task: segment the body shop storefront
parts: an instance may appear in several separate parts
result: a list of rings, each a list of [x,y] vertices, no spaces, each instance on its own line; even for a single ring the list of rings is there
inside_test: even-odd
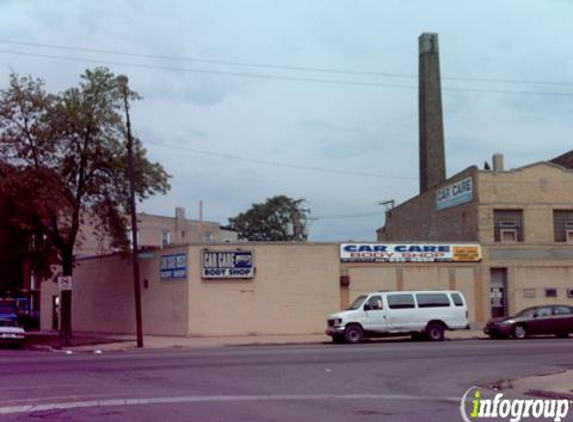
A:
[[[481,263],[482,257],[481,245],[474,243],[365,243],[341,243],[339,249],[339,256],[341,268],[341,285],[340,296],[342,308],[346,307],[353,299],[363,293],[380,290],[460,290],[464,295],[468,303],[471,322],[484,321],[489,316],[489,304],[487,300],[487,280],[483,272]]]
[[[340,246],[340,256],[341,262],[477,262],[481,261],[481,249],[479,244],[433,244],[373,243],[342,243]]]

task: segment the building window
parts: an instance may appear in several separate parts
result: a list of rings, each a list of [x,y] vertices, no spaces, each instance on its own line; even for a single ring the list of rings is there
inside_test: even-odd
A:
[[[494,210],[494,238],[496,242],[508,243],[517,242],[523,242],[523,214],[522,210]]]
[[[553,288],[546,288],[545,291],[545,296],[548,298],[556,298],[557,296],[557,289]]]
[[[204,242],[208,243],[212,243],[213,241],[213,235],[210,233],[205,233],[204,236]]]
[[[166,247],[167,246],[171,243],[170,238],[170,231],[168,230],[163,230],[162,233],[162,242],[161,240],[162,247]]]
[[[128,239],[130,249],[133,249],[133,233],[130,227],[126,231],[126,235]],[[136,233],[136,235],[138,243],[138,247],[140,247],[142,246],[140,240],[140,233],[139,228]]]
[[[554,238],[556,242],[566,242],[573,243],[573,210],[553,210],[554,232]]]

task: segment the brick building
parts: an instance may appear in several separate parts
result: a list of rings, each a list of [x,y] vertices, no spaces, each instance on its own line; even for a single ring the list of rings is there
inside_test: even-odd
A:
[[[138,241],[140,248],[144,249],[165,247],[169,245],[176,245],[194,243],[222,243],[235,242],[239,239],[237,232],[229,227],[222,226],[217,222],[189,219],[185,217],[185,207],[176,207],[174,217],[162,216],[144,213],[137,213],[138,227]],[[111,251],[109,239],[105,238],[99,238],[94,232],[94,224],[87,222],[81,227],[78,244],[75,250],[77,258],[108,253]],[[131,230],[127,236],[131,237]]]
[[[451,242],[472,241],[481,244],[483,252],[482,268],[485,281],[489,285],[491,314],[495,316],[514,312],[525,306],[550,302],[570,302],[573,294],[573,188],[573,170],[551,161],[537,163],[511,170],[503,170],[503,157],[496,155],[493,170],[480,170],[476,167],[470,167],[387,212],[385,226],[377,231],[378,241],[446,241]],[[571,152],[560,157],[571,157]]]

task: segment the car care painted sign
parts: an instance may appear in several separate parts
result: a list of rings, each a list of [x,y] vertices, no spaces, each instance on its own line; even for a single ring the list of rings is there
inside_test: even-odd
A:
[[[254,278],[253,255],[251,251],[223,251],[203,250],[202,261],[202,278],[209,279],[237,279]]]
[[[481,249],[479,244],[448,244],[438,243],[434,244],[426,243],[421,244],[413,243],[344,243],[340,245],[340,260],[343,262],[477,262],[481,260]]]
[[[437,210],[441,210],[469,202],[473,199],[473,182],[471,176],[455,183],[446,186],[438,190],[436,194],[436,206]]]
[[[162,255],[160,262],[160,279],[164,280],[167,279],[182,279],[186,278],[187,272],[187,259],[186,254],[178,254]]]

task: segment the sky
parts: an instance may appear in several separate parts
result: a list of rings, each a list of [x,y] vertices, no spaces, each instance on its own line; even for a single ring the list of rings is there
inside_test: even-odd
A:
[[[0,0],[0,88],[7,86],[10,72],[44,78],[48,90],[58,92],[79,84],[79,75],[86,69],[102,65],[129,77],[129,85],[144,98],[131,106],[133,131],[142,139],[150,159],[161,163],[172,176],[170,193],[143,201],[138,210],[172,217],[177,206],[185,207],[188,218],[197,219],[201,200],[204,219],[221,223],[276,194],[305,199],[310,215],[309,241],[373,241],[384,220],[385,201],[402,202],[418,194],[418,36],[425,31],[439,33],[447,174],[451,176],[472,165],[482,166],[495,153],[504,153],[506,169],[550,159],[572,149],[573,115],[573,0],[246,0],[126,0],[113,2],[90,0]]]

